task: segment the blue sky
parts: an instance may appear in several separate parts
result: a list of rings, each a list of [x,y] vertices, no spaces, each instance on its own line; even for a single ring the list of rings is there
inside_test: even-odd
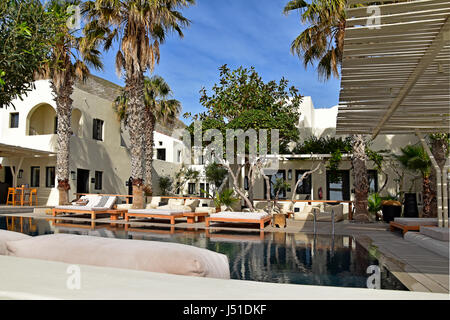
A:
[[[190,27],[184,30],[185,37],[181,39],[175,35],[168,37],[166,43],[161,46],[161,60],[154,73],[162,76],[172,88],[175,98],[181,101],[183,108],[181,115],[186,112],[197,113],[204,110],[199,101],[199,91],[203,86],[209,91],[219,78],[218,68],[226,63],[232,70],[240,66],[249,67],[254,66],[265,81],[274,80],[278,81],[283,77],[299,89],[302,95],[311,96],[316,108],[328,108],[338,104],[339,80],[331,79],[326,82],[319,81],[314,66],[305,70],[299,58],[290,54],[290,43],[306,27],[301,25],[298,13],[291,13],[288,17],[281,12],[288,0],[197,0],[196,5],[184,10],[183,14],[192,22]],[[120,85],[125,84],[116,76],[114,64],[116,51],[112,50],[103,55],[105,71],[93,73]],[[189,121],[179,116],[184,123]]]

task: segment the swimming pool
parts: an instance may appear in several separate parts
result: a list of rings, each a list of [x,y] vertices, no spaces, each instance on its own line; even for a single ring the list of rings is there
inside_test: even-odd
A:
[[[117,238],[173,242],[196,246],[225,254],[229,258],[231,278],[235,279],[279,283],[367,288],[368,273],[367,268],[372,265],[378,265],[378,261],[372,256],[350,236],[337,236],[300,233],[238,232],[234,231],[194,229],[185,229],[170,227],[142,227],[134,226],[125,231],[123,225],[99,224],[93,228],[89,222],[84,223],[69,221],[59,223],[51,222],[44,219],[0,217],[0,229],[22,232],[34,236],[55,233],[65,233]],[[381,278],[381,289],[408,290],[395,277],[382,267]]]

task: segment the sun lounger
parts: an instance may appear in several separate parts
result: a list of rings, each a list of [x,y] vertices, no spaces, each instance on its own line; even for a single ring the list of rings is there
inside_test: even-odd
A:
[[[90,214],[92,220],[95,220],[97,214],[109,214],[112,220],[116,220],[118,215],[125,215],[126,211],[125,209],[112,209],[118,197],[112,196],[106,196],[88,195],[90,196],[85,196],[80,199],[89,201],[86,205],[77,205],[73,204],[71,205],[57,206],[51,210],[54,217],[61,213],[84,214]]]
[[[404,234],[409,231],[420,231],[420,227],[423,226],[437,226],[438,223],[437,218],[395,218],[393,219],[395,220],[390,222],[390,231],[395,231],[393,230],[398,229],[402,230],[403,234]]]
[[[170,220],[171,225],[175,224],[175,219],[183,217],[185,210],[174,210],[154,209],[129,209],[125,215],[125,220],[128,221],[130,217],[145,218],[152,218]]]
[[[211,222],[220,222],[255,223],[260,225],[260,229],[264,229],[266,223],[271,221],[271,215],[264,212],[219,212],[221,213],[212,214],[206,218],[206,227],[209,227]]]

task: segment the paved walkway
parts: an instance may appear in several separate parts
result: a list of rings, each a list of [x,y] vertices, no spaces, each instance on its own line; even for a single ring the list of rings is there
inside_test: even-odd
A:
[[[449,293],[449,260],[426,249],[404,240],[400,232],[396,233],[390,232],[386,223],[361,224],[344,221],[335,224],[335,235],[351,235],[364,247],[377,257],[381,265],[383,265],[411,291],[445,293]],[[262,236],[267,233],[275,232],[298,233],[314,233],[314,222],[296,221],[288,219],[286,228],[275,228],[269,225],[264,229],[263,233],[254,225],[240,225],[236,228],[236,224],[214,224],[209,228],[210,232],[219,233],[223,231],[240,231],[245,230],[246,235],[252,234]],[[139,220],[129,225],[134,228],[143,227],[166,227],[168,234],[177,230],[189,229],[190,231],[203,232],[206,228],[204,223],[187,224],[184,219],[179,219],[173,229],[168,223],[153,222],[154,220]],[[115,225],[109,224],[113,221],[108,218],[98,218],[93,225],[89,218],[75,217],[58,217],[58,221],[68,224],[68,228],[72,222],[85,223],[80,227],[91,229],[101,227],[112,230],[124,230],[125,221],[115,221]],[[331,234],[332,227],[330,222],[317,222],[316,227],[316,234]],[[54,217],[41,213],[34,213],[30,212],[10,214],[10,216],[21,217],[43,218],[50,219]]]

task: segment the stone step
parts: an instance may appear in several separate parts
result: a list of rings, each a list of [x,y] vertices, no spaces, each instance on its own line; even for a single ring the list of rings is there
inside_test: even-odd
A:
[[[413,232],[409,231],[404,235],[404,239],[410,242],[412,242],[441,256],[449,258],[449,242],[437,240],[430,237],[417,232]]]

